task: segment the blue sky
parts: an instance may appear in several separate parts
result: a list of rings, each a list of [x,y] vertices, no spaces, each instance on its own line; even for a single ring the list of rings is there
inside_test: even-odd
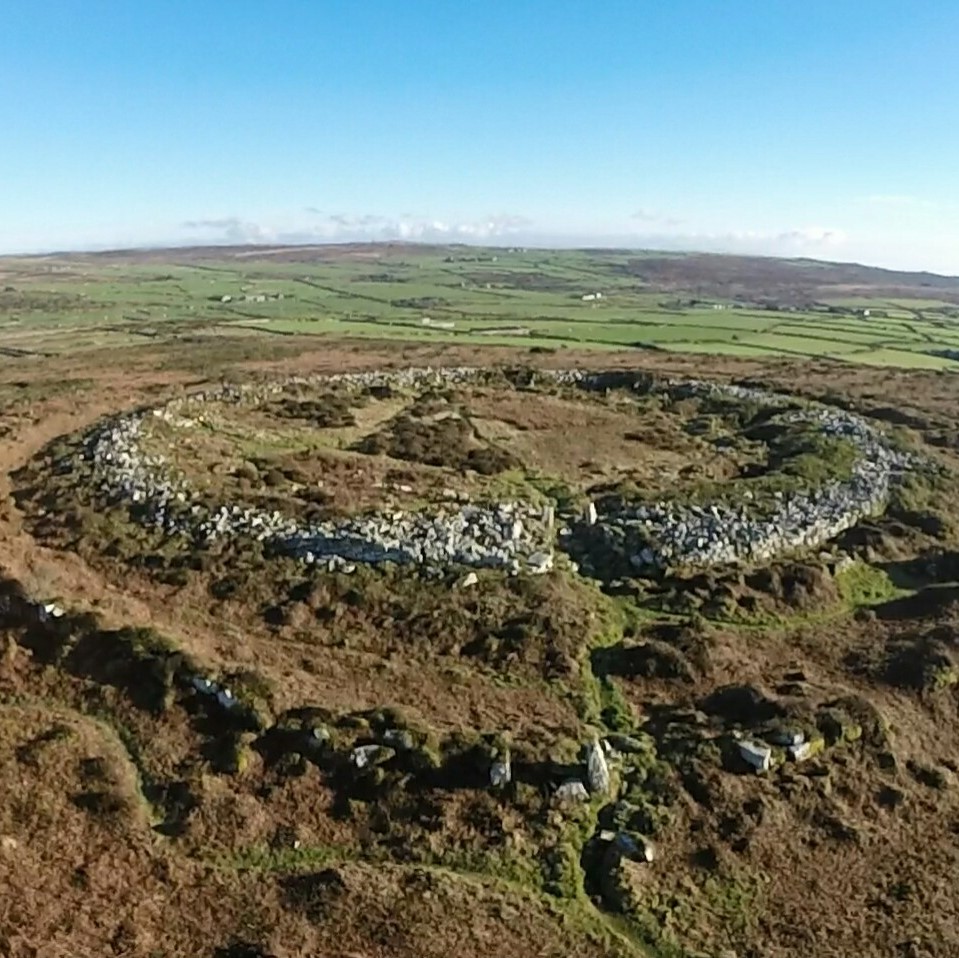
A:
[[[7,0],[0,34],[0,252],[187,242],[277,242],[399,237],[496,243],[611,244],[803,255],[959,273],[959,2],[952,0],[488,0],[55,0]]]

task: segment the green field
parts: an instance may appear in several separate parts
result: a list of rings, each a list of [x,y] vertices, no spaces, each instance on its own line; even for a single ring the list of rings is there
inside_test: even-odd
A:
[[[839,285],[821,287],[797,306],[795,297],[779,306],[769,290],[706,288],[692,272],[688,286],[647,280],[642,271],[643,255],[624,252],[407,248],[384,247],[365,254],[320,252],[299,262],[282,261],[261,250],[217,250],[97,256],[12,258],[0,260],[0,348],[12,355],[46,355],[132,343],[229,334],[268,338],[293,334],[552,348],[645,349],[751,356],[822,357],[843,361],[931,369],[959,369],[959,361],[940,355],[944,350],[959,350],[959,285],[941,301],[917,287],[914,297],[890,294],[877,283],[875,294],[860,286],[855,296]],[[781,260],[785,277],[809,272],[808,264]],[[677,255],[669,260],[682,266],[687,260]]]

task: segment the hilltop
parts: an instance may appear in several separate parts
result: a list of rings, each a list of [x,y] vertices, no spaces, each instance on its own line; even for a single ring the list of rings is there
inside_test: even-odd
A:
[[[951,958],[959,948],[959,913],[947,889],[958,862],[947,836],[959,820],[959,398],[943,344],[956,334],[948,288],[917,299],[897,274],[881,300],[820,279],[853,267],[794,263],[775,268],[819,278],[788,286],[805,306],[765,308],[747,278],[764,261],[703,258],[622,253],[507,251],[357,247],[282,253],[334,260],[278,262],[265,250],[170,253],[54,257],[0,262],[0,749],[0,900],[0,952],[218,958],[510,958],[521,955],[711,958]],[[667,277],[695,260],[701,281],[743,291],[724,296]]]

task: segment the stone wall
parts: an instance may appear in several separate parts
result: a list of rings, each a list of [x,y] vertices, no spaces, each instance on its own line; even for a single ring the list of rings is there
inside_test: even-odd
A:
[[[278,512],[262,512],[235,504],[204,505],[162,457],[144,453],[140,440],[148,417],[158,417],[185,429],[201,423],[203,402],[257,403],[294,385],[354,390],[387,385],[397,388],[458,385],[492,378],[488,370],[460,367],[411,369],[288,379],[271,385],[226,386],[180,398],[153,409],[112,417],[87,435],[85,448],[97,491],[108,503],[131,503],[141,520],[171,534],[192,536],[200,543],[231,536],[248,536],[311,562],[372,563],[388,561],[440,568],[459,565],[545,572],[553,565],[554,546],[573,552],[579,524],[568,520],[555,536],[552,513],[521,502],[446,506],[430,512],[386,512],[304,525]],[[772,516],[757,517],[743,504],[688,505],[665,501],[592,514],[588,533],[620,551],[637,571],[688,564],[709,566],[741,561],[763,561],[793,550],[817,548],[864,517],[882,511],[892,483],[913,465],[911,457],[895,449],[880,431],[850,412],[809,404],[795,410],[795,398],[747,388],[696,381],[654,382],[648,375],[625,372],[598,373],[562,370],[537,372],[534,376],[552,384],[577,386],[591,391],[628,387],[645,394],[659,389],[676,397],[716,395],[781,408],[785,420],[813,422],[825,435],[845,438],[860,452],[849,479],[795,494],[781,494]],[[632,553],[629,547],[639,541],[645,544]]]

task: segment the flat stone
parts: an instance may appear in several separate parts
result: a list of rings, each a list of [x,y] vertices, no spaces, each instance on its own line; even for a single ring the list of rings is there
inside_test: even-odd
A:
[[[387,761],[395,755],[394,749],[376,744],[369,744],[354,748],[351,754],[351,762],[356,768],[361,769]]]
[[[781,731],[774,732],[769,739],[773,744],[784,747],[793,747],[801,745],[805,740],[804,734],[800,731]]]
[[[411,751],[415,746],[415,740],[413,735],[408,729],[388,729],[383,734],[383,740],[385,744],[401,751]]]
[[[746,740],[738,743],[740,755],[750,766],[760,772],[768,771],[772,764],[772,748],[762,743],[758,743]]]
[[[824,750],[825,744],[823,737],[817,737],[792,745],[787,750],[789,757],[795,762],[803,762],[821,753]]]
[[[541,552],[535,552],[528,557],[527,562],[531,572],[535,574],[543,574],[551,570],[553,566],[553,557],[551,553]]]

